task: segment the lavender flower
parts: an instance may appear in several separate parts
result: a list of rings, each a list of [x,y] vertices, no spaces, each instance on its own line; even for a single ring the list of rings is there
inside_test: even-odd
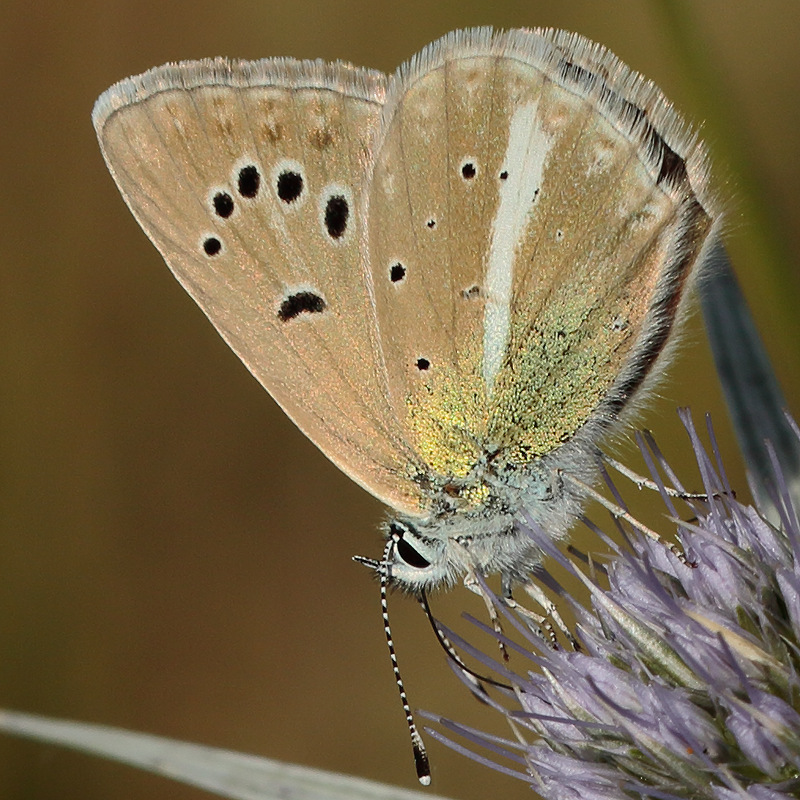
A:
[[[514,688],[506,693],[519,705],[504,711],[519,741],[506,741],[439,720],[447,728],[518,764],[514,770],[472,753],[477,758],[526,781],[545,798],[557,800],[654,797],[723,800],[752,797],[761,800],[800,797],[800,530],[797,514],[775,458],[771,502],[781,521],[773,526],[759,510],[737,502],[724,474],[710,427],[713,461],[703,448],[687,412],[681,412],[704,482],[705,498],[689,500],[695,520],[683,522],[654,467],[658,463],[679,491],[683,491],[650,437],[639,437],[657,486],[671,516],[677,521],[685,559],[658,541],[616,522],[631,547],[617,552],[604,570],[588,570],[557,550],[546,535],[531,524],[531,535],[548,555],[576,574],[591,592],[588,607],[573,600],[575,647],[553,647],[537,636],[526,636],[534,651],[526,654],[540,669],[520,675],[497,663],[496,669]],[[517,629],[522,625],[499,601],[497,607]],[[428,733],[458,749],[465,749],[437,731]],[[443,630],[454,643],[463,644],[450,630]],[[485,665],[491,660],[471,649]]]

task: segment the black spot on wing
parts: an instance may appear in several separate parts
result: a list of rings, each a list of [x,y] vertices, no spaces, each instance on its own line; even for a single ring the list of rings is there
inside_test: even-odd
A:
[[[253,165],[249,165],[242,168],[239,172],[237,186],[240,196],[251,199],[257,196],[260,186],[261,178],[260,173],[257,167]]]
[[[234,201],[230,194],[226,192],[218,192],[213,199],[213,204],[215,212],[219,217],[226,218],[230,217],[234,210]]]
[[[216,256],[222,249],[222,242],[216,237],[211,236],[205,239],[203,243],[203,249],[207,256]]]
[[[566,60],[562,60],[559,66],[559,74],[563,80],[584,90],[588,90],[600,84],[600,103],[621,108],[629,133],[639,132],[642,138],[642,143],[652,163],[658,165],[657,184],[665,183],[674,189],[689,181],[684,159],[672,149],[648,119],[646,111],[627,100],[618,93],[609,88],[604,78]]]
[[[304,183],[302,175],[297,172],[290,170],[286,170],[279,174],[277,180],[277,193],[279,198],[287,204],[296,201],[302,194]]]
[[[347,228],[349,216],[349,204],[346,198],[342,195],[337,195],[330,196],[327,202],[325,210],[324,222],[327,232],[331,238],[337,239],[343,236]]]
[[[661,166],[657,180],[657,184],[665,182],[673,186],[677,186],[689,180],[688,179],[684,160],[665,143],[662,138],[661,143],[663,148],[663,152],[661,160]]]
[[[326,309],[326,304],[322,297],[310,291],[302,291],[291,295],[285,298],[280,307],[277,316],[283,322],[287,322],[295,318],[304,313],[321,313]]]

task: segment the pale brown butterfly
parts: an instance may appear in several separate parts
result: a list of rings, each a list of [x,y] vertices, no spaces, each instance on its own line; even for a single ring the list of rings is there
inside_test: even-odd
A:
[[[346,64],[274,59],[251,62],[217,59],[167,65],[119,82],[98,99],[92,115],[104,157],[126,202],[175,275],[248,368],[310,439],[348,475],[393,509],[382,561],[365,560],[388,582],[416,594],[481,573],[501,572],[504,587],[526,580],[542,556],[526,530],[532,520],[555,538],[564,537],[583,503],[577,484],[595,479],[597,445],[662,371],[684,311],[690,284],[717,239],[722,216],[710,191],[705,150],[658,90],[597,44],[561,30],[457,31],[428,46],[392,76]]]

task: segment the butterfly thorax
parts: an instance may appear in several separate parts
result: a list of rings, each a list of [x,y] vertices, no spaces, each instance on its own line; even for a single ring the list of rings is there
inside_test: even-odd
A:
[[[401,515],[387,521],[385,532],[396,544],[391,562],[391,583],[413,593],[451,585],[477,572],[484,574],[500,573],[505,586],[524,581],[543,558],[531,535],[532,526],[539,526],[553,539],[563,539],[585,502],[574,480],[565,480],[564,473],[579,481],[591,483],[597,475],[596,448],[584,444],[579,436],[574,442],[527,464],[514,463],[500,450],[485,452],[466,477],[427,477],[425,489],[430,501],[430,513],[420,517]]]

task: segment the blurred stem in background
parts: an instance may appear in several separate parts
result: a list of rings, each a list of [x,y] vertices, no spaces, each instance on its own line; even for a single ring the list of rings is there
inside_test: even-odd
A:
[[[699,288],[703,315],[716,367],[743,459],[747,466],[753,493],[763,510],[771,508],[768,487],[772,479],[772,465],[764,441],[772,442],[796,504],[800,498],[800,445],[783,412],[787,404],[724,247],[719,245],[712,257],[710,267]],[[770,192],[750,156],[754,148],[748,144],[746,126],[739,124],[725,81],[720,74],[693,20],[691,5],[681,0],[651,0],[675,49],[676,59],[694,106],[703,110],[719,161],[729,166],[747,197],[754,262],[763,267],[764,284],[777,318],[773,322],[782,335],[774,353],[787,371],[798,372],[798,343],[800,339],[800,317],[796,314],[798,287],[790,262],[790,254],[779,204],[770,201]]]

